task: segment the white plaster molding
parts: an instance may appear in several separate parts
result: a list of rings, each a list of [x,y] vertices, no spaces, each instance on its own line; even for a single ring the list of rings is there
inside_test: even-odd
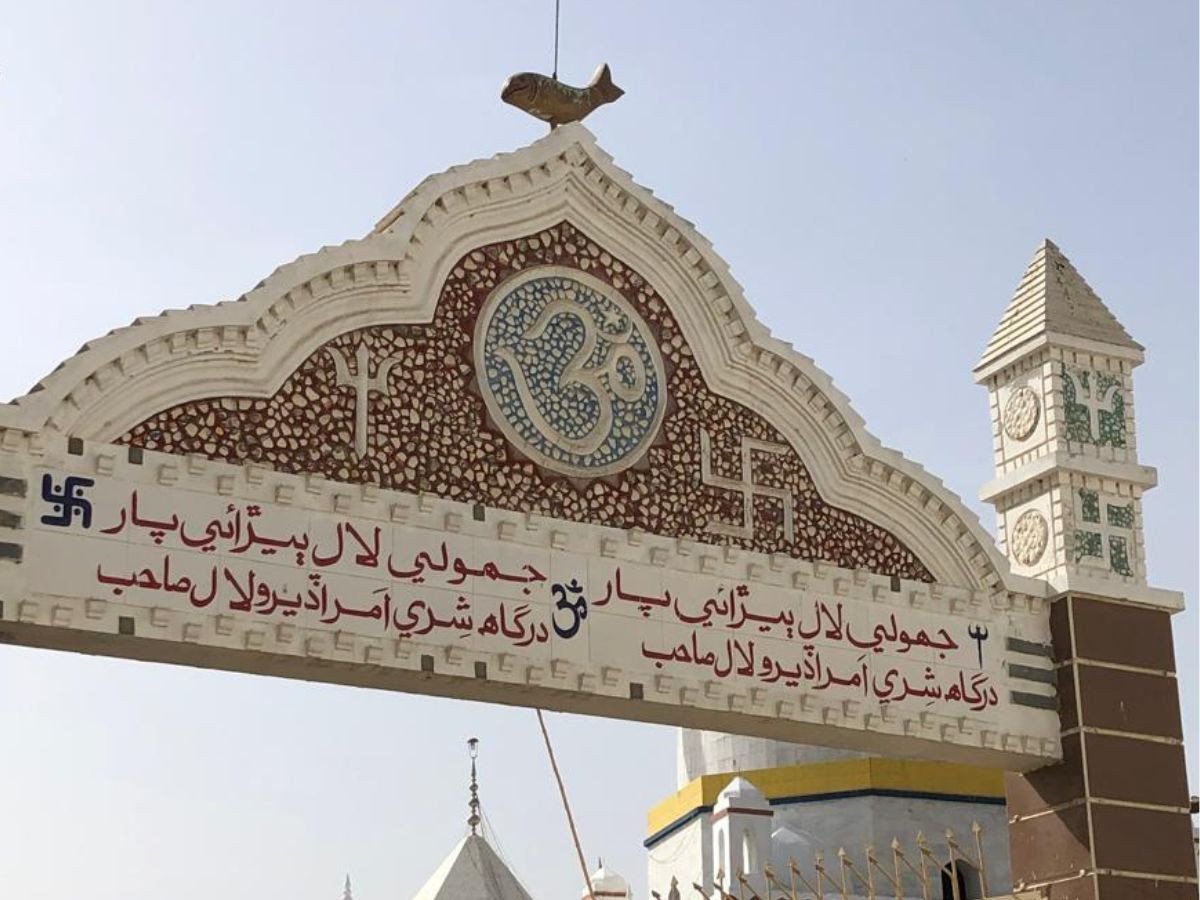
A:
[[[454,262],[474,247],[539,231],[567,219],[647,278],[670,306],[711,389],[761,414],[785,435],[804,461],[824,499],[893,532],[919,556],[940,582],[986,592],[1012,591],[1045,596],[1046,583],[1015,576],[976,516],[934,476],[876,440],[826,374],[759,323],[725,263],[694,227],[616,166],[584,127],[571,124],[516,152],[458,167],[426,179],[365,238],[321,250],[281,267],[237,302],[172,311],[136,322],[86,345],[25,396],[0,409],[0,427],[27,432],[50,430],[103,441],[112,440],[157,410],[189,400],[222,395],[269,396],[306,357],[339,333],[376,325],[427,322],[433,317],[440,287]]]
[[[1182,612],[1185,607],[1184,593],[1133,583],[1116,575],[1108,576],[1102,573],[1095,574],[1072,571],[1062,568],[1047,576],[1054,589],[1054,595],[1071,593],[1116,602],[1124,602],[1171,613]]]
[[[179,602],[119,591],[104,599],[93,597],[100,558],[119,570],[133,559],[211,559],[198,550],[158,544],[148,522],[137,539],[69,531],[34,517],[47,509],[36,491],[19,500],[28,525],[16,535],[30,550],[25,565],[0,562],[0,596],[28,598],[0,610],[10,642],[185,664],[510,703],[512,685],[537,689],[530,703],[554,709],[756,734],[770,739],[822,743],[872,753],[922,756],[1024,770],[1060,756],[1053,712],[1018,707],[1006,697],[992,712],[898,707],[881,715],[852,699],[786,685],[713,680],[713,672],[690,676],[687,668],[658,673],[631,641],[618,641],[594,659],[591,644],[542,644],[543,650],[461,644],[454,635],[397,637],[362,618],[323,624],[306,618],[284,621],[227,611],[229,606]],[[0,457],[0,473],[35,484],[47,469],[60,476],[101,476],[89,497],[107,525],[135,490],[152,509],[176,511],[181,520],[204,521],[230,501],[271,507],[285,486],[291,502],[262,511],[291,534],[351,518],[361,527],[390,528],[398,504],[411,511],[401,545],[449,540],[461,546],[486,545],[489,558],[527,559],[562,553],[537,565],[544,572],[586,564],[608,540],[618,545],[607,569],[621,566],[665,587],[709,577],[704,597],[721,581],[739,581],[747,560],[756,566],[755,589],[804,602],[810,599],[843,603],[879,621],[889,609],[902,618],[917,616],[932,633],[935,615],[949,628],[983,623],[998,646],[1004,634],[1041,644],[1051,640],[1044,602],[1033,596],[1016,597],[1010,606],[983,603],[979,591],[907,581],[898,592],[885,577],[788,558],[773,567],[769,556],[750,551],[709,563],[671,539],[649,536],[636,543],[623,541],[620,530],[486,507],[482,519],[464,502],[378,488],[373,500],[351,496],[339,483],[218,462],[180,469],[171,484],[163,487],[157,473],[176,458],[150,450],[131,460],[127,448],[92,443],[76,454],[59,434],[44,455],[16,454]],[[609,640],[593,629],[603,620],[625,632],[624,620],[666,635],[667,619],[606,611],[589,617],[590,640]],[[998,657],[987,657],[998,688],[1012,687]],[[521,519],[506,538],[497,535],[496,524]],[[984,739],[986,732],[1002,734],[1009,743],[1001,747]],[[365,572],[334,571],[329,576],[362,579]],[[808,578],[799,597],[794,593],[797,572]],[[366,572],[366,581],[388,582],[389,564],[378,579]],[[730,711],[751,718],[726,723]],[[486,676],[473,675],[476,663],[486,664]],[[114,645],[113,634],[137,639]],[[631,698],[651,705],[631,708]],[[441,687],[421,680],[437,676]]]
[[[986,483],[980,490],[980,499],[986,502],[994,502],[1033,481],[1046,478],[1058,471],[1067,471],[1122,481],[1146,489],[1157,486],[1157,470],[1153,467],[1136,464],[1107,462],[1063,451],[1057,451],[1037,458],[1032,462]]]
[[[1143,350],[1127,347],[1120,347],[1113,344],[1050,331],[1040,334],[1013,347],[986,364],[979,365],[974,371],[976,383],[983,384],[995,375],[1016,364],[1025,357],[1050,346],[1064,347],[1087,353],[1092,353],[1124,360],[1134,366],[1142,364],[1145,358]]]

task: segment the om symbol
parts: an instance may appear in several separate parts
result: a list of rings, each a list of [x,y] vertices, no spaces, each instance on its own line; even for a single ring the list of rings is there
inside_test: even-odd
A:
[[[477,325],[475,351],[480,387],[491,416],[512,443],[537,462],[569,475],[599,476],[622,470],[636,462],[655,437],[665,408],[662,359],[643,320],[619,292],[586,274],[572,269],[537,268],[501,285],[485,303]]]
[[[588,603],[586,598],[582,596],[583,589],[575,578],[567,584],[556,583],[552,585],[551,593],[555,601],[555,611],[551,617],[551,623],[556,634],[563,639],[570,639],[577,633],[588,614]],[[566,625],[560,625],[556,615],[558,611],[565,611],[571,616]],[[574,599],[568,598],[568,593],[573,595]]]

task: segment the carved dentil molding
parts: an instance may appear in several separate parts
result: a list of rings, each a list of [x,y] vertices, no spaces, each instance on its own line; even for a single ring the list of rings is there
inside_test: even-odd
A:
[[[904,540],[941,582],[986,593],[1009,592],[1045,595],[1045,583],[1013,575],[979,520],[938,479],[870,435],[846,398],[811,360],[776,338],[758,321],[725,263],[695,228],[617,167],[581,125],[564,126],[528,147],[427,178],[364,238],[329,247],[282,266],[239,300],[145,317],[86,345],[25,396],[0,409],[0,427],[31,432],[47,429],[96,440],[112,441],[153,412],[189,400],[222,395],[271,396],[300,362],[338,334],[375,325],[430,322],[441,286],[455,261],[476,247],[571,221],[650,279],[679,322],[710,388],[762,415],[784,434],[806,463],[820,493],[829,502],[878,524]]]

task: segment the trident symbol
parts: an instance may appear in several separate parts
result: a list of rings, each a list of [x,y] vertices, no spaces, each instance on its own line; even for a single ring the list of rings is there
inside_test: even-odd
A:
[[[983,643],[988,637],[988,631],[986,626],[978,625],[970,625],[967,630],[969,637],[975,640],[977,644],[979,667],[983,669],[982,649]]]
[[[355,415],[355,429],[354,434],[355,452],[361,459],[367,451],[368,407],[369,393],[373,391],[387,397],[390,393],[388,377],[393,366],[401,360],[395,356],[386,358],[379,365],[374,377],[369,377],[368,368],[370,352],[364,342],[360,342],[354,351],[355,371],[353,375],[349,372],[349,362],[340,350],[334,347],[326,348],[334,364],[336,375],[336,387],[354,390]]]

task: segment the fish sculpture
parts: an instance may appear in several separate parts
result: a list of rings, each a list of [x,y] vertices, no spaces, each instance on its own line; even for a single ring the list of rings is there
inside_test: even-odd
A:
[[[525,72],[512,75],[505,83],[501,92],[502,100],[548,123],[552,129],[560,125],[581,120],[598,107],[616,100],[625,92],[613,83],[608,64],[603,64],[596,71],[590,83],[584,88],[574,87],[539,73]]]

